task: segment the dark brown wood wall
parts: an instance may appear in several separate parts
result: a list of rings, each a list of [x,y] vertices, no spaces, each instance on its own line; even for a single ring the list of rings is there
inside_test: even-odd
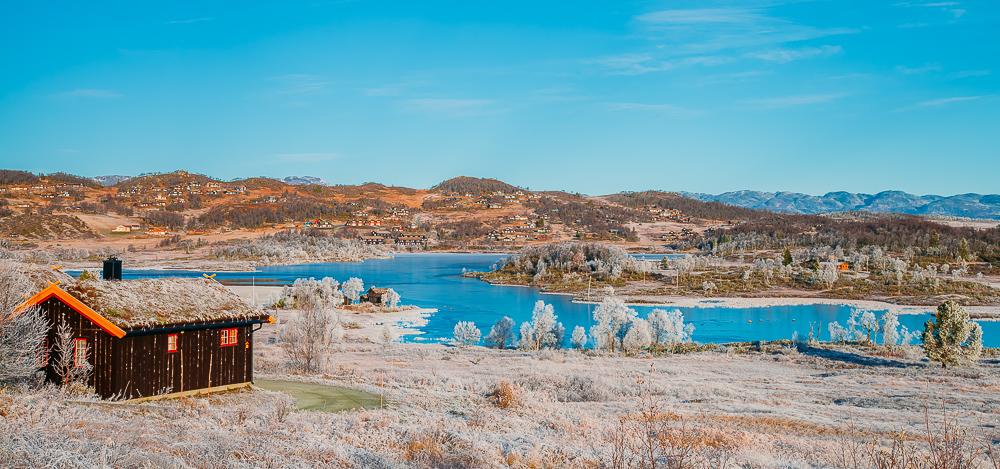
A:
[[[114,350],[114,361],[117,365],[113,373],[113,387],[125,397],[130,398],[177,392],[181,392],[252,381],[252,344],[250,338],[250,326],[236,327],[238,334],[237,345],[221,347],[221,328],[178,331],[178,352],[167,353],[167,333],[131,336],[115,341]]]
[[[51,348],[56,342],[56,326],[60,320],[66,320],[73,331],[74,338],[87,338],[89,347],[88,361],[94,367],[89,383],[102,398],[132,398],[187,391],[252,381],[252,325],[238,326],[237,345],[222,347],[221,342],[221,327],[210,325],[206,328],[178,331],[178,352],[167,353],[167,332],[144,335],[127,336],[121,339],[112,336],[98,326],[54,297],[39,305],[52,326],[48,335],[48,343]],[[55,368],[56,357],[53,351],[46,367],[46,377],[51,382],[59,383]]]

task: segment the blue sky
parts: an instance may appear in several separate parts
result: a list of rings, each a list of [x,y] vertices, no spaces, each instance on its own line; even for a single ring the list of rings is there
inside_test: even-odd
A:
[[[0,167],[46,172],[62,170],[90,176],[185,169],[220,177],[315,175],[334,183],[380,182],[422,188],[456,175],[494,177],[534,189],[560,189],[593,194],[649,189],[719,192],[738,189],[783,190],[820,194],[832,190],[873,192],[894,188],[919,193],[1000,193],[1000,3],[995,0],[783,1],[409,2],[315,0],[308,2],[68,2],[6,1],[0,23]]]

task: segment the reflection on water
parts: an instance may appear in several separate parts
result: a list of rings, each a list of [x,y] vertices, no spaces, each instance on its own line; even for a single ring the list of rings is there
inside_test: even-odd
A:
[[[529,319],[535,301],[540,300],[553,304],[557,315],[566,328],[568,337],[574,326],[581,325],[590,330],[593,305],[574,303],[565,295],[541,293],[533,288],[493,286],[475,279],[461,277],[463,269],[474,271],[487,270],[503,256],[495,254],[401,254],[392,259],[379,259],[356,263],[332,263],[266,267],[255,273],[220,272],[216,278],[224,282],[254,283],[258,285],[284,285],[302,277],[332,277],[342,281],[353,276],[362,278],[367,286],[392,287],[400,293],[403,303],[439,310],[422,329],[424,335],[407,340],[440,340],[450,338],[456,321],[474,321],[485,335],[492,324],[505,315],[519,323]],[[694,340],[704,343],[761,340],[790,339],[795,331],[803,339],[808,336],[811,324],[824,340],[829,338],[827,326],[832,320],[845,324],[853,308],[841,305],[793,305],[745,308],[713,307],[679,308],[687,321],[695,324]],[[202,272],[176,271],[136,271],[126,270],[125,278],[200,276]],[[1000,347],[1000,322],[983,322],[985,345],[992,347]],[[911,330],[921,330],[929,315],[901,315],[900,322]],[[635,307],[642,316],[649,313],[653,307]]]

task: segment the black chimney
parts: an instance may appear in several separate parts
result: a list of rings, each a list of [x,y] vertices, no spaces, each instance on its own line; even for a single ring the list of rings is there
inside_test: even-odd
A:
[[[122,261],[115,256],[111,256],[103,262],[103,280],[122,280]]]

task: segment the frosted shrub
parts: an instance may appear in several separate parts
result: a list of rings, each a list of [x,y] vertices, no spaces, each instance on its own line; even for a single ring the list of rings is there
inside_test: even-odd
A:
[[[829,324],[828,327],[831,342],[842,343],[848,341],[849,331],[845,328],[838,322],[834,321]]]
[[[497,384],[495,389],[491,396],[497,408],[506,409],[520,406],[522,401],[521,396],[523,392],[517,385],[505,380],[501,380]]]
[[[595,348],[608,350],[613,352],[617,349],[621,350],[621,342],[624,338],[628,323],[637,316],[637,312],[627,306],[621,298],[613,296],[606,296],[594,310],[593,315],[595,325],[591,327],[590,332]]]
[[[38,358],[42,352],[42,342],[49,327],[48,320],[35,308],[31,308],[13,317],[9,315],[23,300],[23,295],[32,289],[30,284],[13,263],[3,261],[0,265],[0,384],[24,380],[33,376],[38,368]]]
[[[629,353],[636,353],[644,349],[649,347],[652,342],[652,336],[649,324],[646,320],[639,318],[633,318],[629,325],[622,343],[622,349]]]
[[[923,344],[926,355],[930,360],[941,363],[943,367],[953,366],[977,360],[982,352],[982,329],[979,324],[971,321],[968,312],[959,304],[951,300],[939,305],[934,321],[926,321],[923,337]]]
[[[492,326],[485,340],[490,347],[501,349],[508,347],[514,341],[514,321],[510,317],[504,316]]]
[[[587,342],[587,335],[585,329],[581,326],[577,326],[573,329],[571,340],[573,347],[578,349],[582,349],[586,346]]]
[[[682,343],[690,342],[695,328],[693,324],[685,324],[683,316],[679,310],[667,311],[660,309],[654,309],[649,315],[647,319],[650,327],[653,343],[658,346],[672,345]]]
[[[480,340],[481,336],[481,332],[472,321],[459,321],[454,327],[453,333],[454,335],[454,341],[461,346],[471,346],[477,344]]]

